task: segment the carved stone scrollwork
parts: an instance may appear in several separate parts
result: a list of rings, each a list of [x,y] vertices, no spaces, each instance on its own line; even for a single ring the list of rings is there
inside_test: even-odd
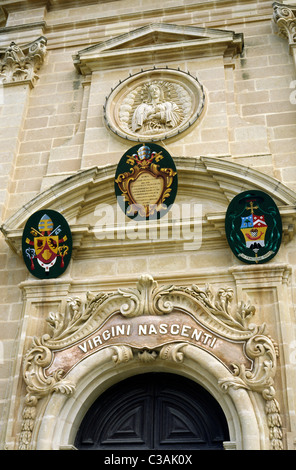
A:
[[[191,288],[187,288],[185,292],[190,293],[192,297],[196,298],[200,304],[204,306],[206,310],[209,314],[214,315],[216,320],[220,320],[223,324],[243,331],[248,329],[247,327],[250,320],[255,312],[255,308],[248,303],[240,302],[238,306],[237,312],[232,312],[230,308],[231,302],[233,298],[233,290],[229,288],[220,288],[216,294],[210,285],[207,285],[205,289],[201,289],[197,286],[193,285]],[[211,322],[209,318],[207,322]],[[256,328],[254,324],[252,328]]]
[[[246,371],[244,365],[240,364],[232,364],[234,371],[233,378],[219,381],[221,387],[224,392],[228,391],[230,387],[239,388],[243,388],[260,393],[266,402],[266,410],[267,420],[270,431],[271,450],[283,450],[282,437],[282,424],[280,414],[280,409],[279,404],[275,398],[274,379],[276,368],[276,359],[278,355],[278,349],[272,339],[264,334],[265,325],[246,342],[246,353],[253,361],[253,366],[252,371]]]
[[[122,345],[123,346],[114,346],[113,349],[114,353],[112,357],[112,361],[113,360],[115,364],[119,364],[124,362],[128,362],[128,361],[133,359],[133,352],[131,347]]]
[[[173,288],[173,286],[158,287],[157,281],[156,283],[150,275],[144,275],[139,279],[137,292],[135,289],[119,289],[119,291],[123,296],[126,301],[121,307],[120,311],[123,316],[128,317],[134,317],[142,315],[162,315],[170,313],[173,309],[173,304],[168,300],[164,300],[164,295],[169,293]]]
[[[188,344],[186,343],[178,343],[174,344],[171,344],[163,346],[160,352],[160,358],[164,360],[168,360],[179,363],[182,363],[184,359],[184,354],[181,350]]]
[[[36,415],[36,408],[39,400],[53,392],[57,392],[68,395],[72,394],[75,388],[73,384],[67,380],[63,380],[64,373],[62,369],[56,371],[54,375],[50,377],[46,377],[44,373],[44,368],[48,366],[52,359],[52,351],[43,343],[49,335],[45,335],[40,339],[34,337],[32,346],[25,357],[23,367],[24,371],[22,375],[27,386],[27,394],[25,400],[25,406],[23,412],[23,419],[20,440],[19,449],[24,450],[30,449],[32,433],[34,426],[34,422]]]
[[[186,343],[175,343],[173,344],[168,344],[163,346],[158,350],[144,349],[139,351],[127,346],[117,346],[113,347],[114,355],[113,353],[112,359],[114,363],[119,364],[133,359],[135,354],[140,362],[149,363],[153,362],[157,359],[166,360],[178,363],[182,363],[184,358],[184,354],[181,349],[188,344]]]
[[[290,7],[289,5],[285,5],[275,2],[273,5],[274,10],[273,17],[274,21],[277,25],[279,35],[289,40],[289,44],[296,44],[296,17],[295,15],[296,7]]]
[[[38,78],[39,78],[37,73],[44,61],[46,50],[47,39],[43,36],[26,46],[22,47],[18,46],[15,42],[11,42],[2,55],[0,52],[0,79],[4,85],[7,84],[16,84],[22,82],[29,82],[33,86]]]

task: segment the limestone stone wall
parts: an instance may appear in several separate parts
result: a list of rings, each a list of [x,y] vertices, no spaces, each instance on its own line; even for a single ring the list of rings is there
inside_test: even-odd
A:
[[[133,285],[143,272],[149,272],[159,283],[184,285],[212,283],[218,286],[229,285],[235,289],[237,299],[248,296],[257,308],[256,324],[266,323],[280,350],[279,369],[276,385],[282,412],[285,448],[293,448],[296,437],[295,396],[296,331],[293,300],[295,296],[295,269],[296,119],[296,96],[295,37],[291,32],[295,27],[296,5],[264,0],[250,1],[167,1],[163,7],[155,0],[80,1],[56,0],[2,0],[0,10],[0,164],[0,207],[2,230],[0,245],[0,447],[17,448],[25,389],[22,377],[22,360],[33,336],[49,331],[45,321],[52,309],[60,309],[68,295],[85,295],[87,290],[113,290],[121,286]],[[133,143],[119,137],[109,130],[103,117],[106,98],[119,81],[155,66],[188,72],[204,86],[206,107],[199,119],[184,133],[160,143],[169,151],[180,169],[180,183],[177,203],[194,202],[201,204],[203,220],[202,243],[196,248],[183,249],[178,243],[151,248],[151,242],[104,240],[101,245],[90,230],[98,221],[97,205],[103,203],[116,207],[113,198],[113,173],[122,155]],[[247,268],[234,258],[226,242],[223,220],[228,203],[235,194],[249,186],[268,191],[274,197],[282,215],[284,234],[282,248],[267,268]],[[75,250],[66,277],[46,287],[36,281],[28,272],[22,259],[20,238],[27,214],[35,207],[49,207],[50,203],[66,216],[73,229]],[[180,44],[176,52],[160,53],[157,46],[178,40]],[[190,39],[187,27],[195,27],[196,47],[192,53],[188,46]],[[98,45],[93,51],[97,56],[94,66],[87,61],[87,48]],[[140,29],[152,25],[171,25],[166,28],[153,28],[143,36]],[[130,51],[146,47],[142,60],[140,51],[134,59]],[[17,49],[16,56],[7,52],[13,41]]]

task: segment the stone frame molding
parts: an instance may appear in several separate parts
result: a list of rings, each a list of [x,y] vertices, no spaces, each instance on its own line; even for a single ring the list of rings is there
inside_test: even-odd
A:
[[[282,449],[282,428],[279,404],[275,397],[274,381],[278,351],[277,345],[265,332],[265,325],[258,326],[250,322],[255,313],[255,308],[248,302],[240,302],[234,312],[230,307],[233,296],[233,290],[226,287],[215,292],[209,285],[202,289],[195,285],[190,287],[169,285],[159,287],[156,281],[146,273],[139,278],[136,288],[119,288],[116,292],[94,294],[88,293],[84,302],[81,298],[69,298],[63,312],[50,314],[47,320],[52,329],[52,334],[44,334],[40,337],[33,339],[32,345],[24,357],[23,378],[28,389],[23,410],[23,419],[19,446],[20,450],[56,448],[73,443],[73,430],[68,430],[67,438],[59,433],[58,440],[55,434],[65,409],[69,410],[66,398],[72,397],[71,407],[77,399],[77,389],[81,393],[86,384],[87,376],[92,375],[92,386],[101,382],[100,376],[105,374],[108,368],[109,380],[114,374],[118,378],[118,369],[122,368],[129,374],[147,368],[178,368],[175,372],[180,373],[184,364],[188,369],[190,363],[201,363],[211,381],[210,390],[214,387],[216,396],[219,390],[229,394],[241,411],[237,410],[242,431],[238,447],[244,449],[257,449],[266,447],[258,433],[258,424],[250,431],[250,421],[256,421],[256,411],[254,405],[250,408],[250,403],[254,400],[248,394],[259,394],[262,401],[257,405],[265,410],[266,421],[263,436],[269,435],[269,448],[275,450]],[[169,342],[151,349],[134,348],[127,344],[120,344],[104,347],[94,352],[66,372],[61,368],[56,369],[54,373],[47,375],[46,370],[53,360],[55,351],[62,350],[82,339],[86,338],[115,313],[120,313],[123,318],[134,318],[147,315],[151,318],[161,315],[165,318],[173,311],[185,312],[194,317],[209,331],[229,341],[230,346],[237,341],[244,343],[245,353],[252,363],[252,370],[247,370],[243,364],[235,363],[231,364],[232,371],[214,355],[208,352],[202,347],[195,346],[186,341]],[[99,364],[94,373],[93,369],[94,363]],[[71,416],[77,425],[78,417]]]

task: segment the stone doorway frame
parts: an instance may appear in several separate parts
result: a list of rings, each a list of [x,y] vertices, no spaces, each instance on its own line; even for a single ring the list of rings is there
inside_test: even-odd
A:
[[[277,346],[271,338],[265,334],[265,326],[248,325],[256,309],[248,303],[241,302],[235,313],[229,308],[234,292],[229,288],[220,288],[216,294],[210,286],[201,290],[196,284],[190,287],[170,286],[159,286],[149,274],[142,274],[136,288],[121,288],[112,293],[95,295],[84,305],[77,299],[68,301],[74,317],[67,311],[61,316],[51,316],[50,322],[54,331],[52,336],[46,334],[34,340],[24,359],[23,377],[28,389],[23,412],[22,430],[19,449],[54,450],[69,448],[73,445],[79,425],[86,411],[100,394],[119,381],[138,373],[159,371],[180,374],[200,384],[219,402],[229,426],[230,442],[225,443],[225,448],[248,450],[282,449],[282,431],[279,405],[275,397],[274,380],[278,350]],[[164,318],[173,312],[182,310],[197,319],[204,327],[228,341],[231,349],[236,342],[243,343],[246,356],[252,361],[251,370],[246,369],[243,363],[229,364],[203,347],[181,339],[162,343],[158,346],[144,349],[122,342],[92,351],[66,372],[62,369],[63,361],[49,376],[46,369],[53,363],[55,351],[63,351],[97,331],[100,324],[117,312],[131,319],[137,317],[154,319],[161,314]]]

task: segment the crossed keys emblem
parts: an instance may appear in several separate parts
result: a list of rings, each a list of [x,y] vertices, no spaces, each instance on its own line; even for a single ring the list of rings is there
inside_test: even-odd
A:
[[[43,273],[48,274],[49,272],[60,258],[59,268],[63,270],[65,266],[65,257],[69,254],[70,248],[67,242],[71,242],[66,234],[62,223],[54,227],[54,223],[51,217],[47,213],[43,213],[38,223],[37,227],[29,223],[26,230],[24,230],[25,244],[27,246],[24,250],[24,254],[30,261],[30,270],[33,275],[36,269],[42,268]],[[54,211],[50,211],[52,214]],[[59,214],[60,217],[63,217]]]

